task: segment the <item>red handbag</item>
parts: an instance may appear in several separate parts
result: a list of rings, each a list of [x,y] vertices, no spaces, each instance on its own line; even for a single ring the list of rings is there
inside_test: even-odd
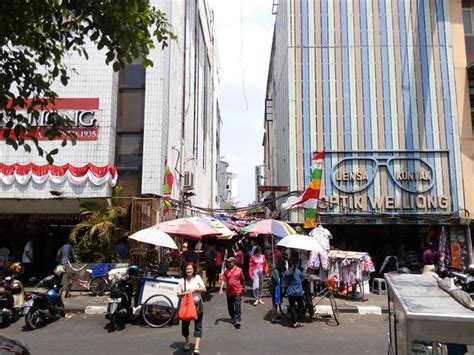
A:
[[[198,320],[198,317],[194,300],[192,293],[188,293],[183,296],[181,300],[181,304],[178,313],[178,318],[184,321]],[[184,278],[184,290],[186,290],[185,287],[186,281]]]

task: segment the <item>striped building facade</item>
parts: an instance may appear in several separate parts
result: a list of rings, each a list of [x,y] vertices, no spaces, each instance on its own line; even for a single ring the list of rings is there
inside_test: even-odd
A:
[[[266,125],[265,153],[265,165],[272,185],[288,185],[291,190],[303,190],[310,179],[311,158],[315,152],[325,150],[324,172],[321,193],[325,201],[320,206],[320,211],[328,216],[354,215],[387,216],[431,216],[435,218],[458,215],[474,203],[474,196],[464,196],[465,186],[472,177],[472,152],[465,152],[469,145],[462,148],[460,126],[466,120],[470,124],[470,112],[464,111],[467,88],[464,41],[461,14],[461,1],[441,0],[290,0],[278,2],[277,15],[266,99],[272,102],[273,115]],[[301,214],[292,213],[290,220],[301,220]],[[472,139],[471,126],[466,137]]]

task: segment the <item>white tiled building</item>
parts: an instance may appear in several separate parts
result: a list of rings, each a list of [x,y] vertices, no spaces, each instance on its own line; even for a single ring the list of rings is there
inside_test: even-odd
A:
[[[89,119],[95,118],[95,124],[87,127],[79,126],[77,130],[79,137],[76,146],[68,145],[61,149],[61,141],[39,141],[47,151],[59,147],[59,154],[55,156],[54,166],[69,164],[78,168],[89,163],[99,167],[111,165],[111,172],[117,167],[119,184],[125,186],[125,196],[162,195],[165,160],[176,178],[171,195],[176,199],[181,199],[184,184],[195,193],[190,203],[204,207],[216,207],[218,203],[217,192],[217,169],[219,152],[218,67],[214,38],[212,13],[205,0],[194,2],[189,1],[153,0],[152,4],[166,13],[178,40],[172,42],[164,51],[159,44],[150,56],[155,66],[145,69],[138,63],[133,63],[120,73],[114,73],[111,67],[105,64],[105,54],[88,45],[89,60],[73,55],[67,59],[67,64],[77,72],[70,72],[71,79],[67,87],[57,84],[55,88],[68,113],[74,115],[85,111]],[[68,178],[58,184],[58,179],[49,178],[26,181],[27,177],[14,179],[5,183],[0,179],[1,199],[9,198],[10,204],[0,203],[0,213],[78,213],[78,198],[111,197],[113,181],[111,173],[111,179],[104,178],[101,184],[93,184],[90,179],[72,182]],[[0,163],[7,165],[33,163],[37,165],[46,165],[44,158],[38,156],[34,147],[31,155],[0,143]],[[29,168],[23,167],[22,175],[27,176]]]

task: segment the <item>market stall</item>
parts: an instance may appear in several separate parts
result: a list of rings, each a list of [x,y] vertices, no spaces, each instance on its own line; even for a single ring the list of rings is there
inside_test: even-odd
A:
[[[388,287],[389,313],[389,335],[388,354],[393,355],[430,354],[443,355],[472,353],[474,349],[474,311],[464,307],[438,286],[436,279],[430,275],[386,273],[385,277]]]
[[[367,287],[363,287],[365,282],[368,286],[368,281],[370,278],[370,274],[375,271],[374,265],[368,253],[364,252],[347,251],[335,250],[331,250],[328,255],[328,264],[327,279],[336,280],[336,289],[339,296],[346,296],[362,300],[365,300],[365,292]]]

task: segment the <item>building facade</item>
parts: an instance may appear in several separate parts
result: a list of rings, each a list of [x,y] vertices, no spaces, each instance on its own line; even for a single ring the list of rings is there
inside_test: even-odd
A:
[[[440,233],[436,226],[448,224],[459,225],[459,217],[474,209],[474,197],[471,184],[473,169],[472,128],[468,96],[466,58],[461,1],[434,0],[424,1],[395,0],[315,1],[289,1],[279,1],[276,11],[276,21],[267,88],[267,106],[272,112],[265,115],[265,163],[271,185],[288,185],[292,191],[303,190],[310,179],[311,159],[315,152],[325,151],[324,168],[321,190],[320,215],[324,222],[335,226],[349,223],[357,225],[352,236],[348,233],[344,243],[351,245],[358,235],[375,232],[381,235],[401,235],[410,244],[410,235],[416,235],[426,242],[428,235]],[[302,222],[302,212],[290,212],[287,217],[294,222]],[[369,225],[374,225],[376,229],[367,229]]]
[[[19,239],[31,234],[31,225],[45,216],[59,224],[71,224],[72,215],[78,216],[80,202],[88,198],[107,198],[112,196],[112,187],[119,185],[124,188],[123,195],[127,197],[162,196],[165,167],[169,167],[175,179],[170,197],[182,201],[186,191],[188,202],[196,205],[210,208],[218,206],[217,190],[219,146],[218,65],[214,35],[213,14],[205,0],[179,2],[168,0],[153,0],[152,4],[166,13],[172,28],[178,39],[169,43],[169,47],[162,50],[159,44],[151,53],[152,67],[144,68],[138,60],[117,73],[105,64],[105,54],[88,43],[89,60],[72,54],[65,63],[76,71],[71,71],[69,84],[65,87],[59,83],[53,87],[58,94],[57,109],[75,120],[76,125],[73,129],[78,138],[75,146],[60,147],[62,141],[39,141],[45,150],[60,149],[52,166],[47,166],[45,160],[34,151],[30,154],[14,150],[5,144],[0,144],[0,161],[2,170],[0,214],[17,221],[21,214]],[[43,121],[46,122],[49,112],[45,109]],[[8,233],[2,229],[2,237]]]
[[[224,209],[229,208],[236,207],[237,203],[238,195],[238,175],[228,170],[229,166],[229,163],[223,160],[219,160],[219,172],[218,191],[219,207]]]

